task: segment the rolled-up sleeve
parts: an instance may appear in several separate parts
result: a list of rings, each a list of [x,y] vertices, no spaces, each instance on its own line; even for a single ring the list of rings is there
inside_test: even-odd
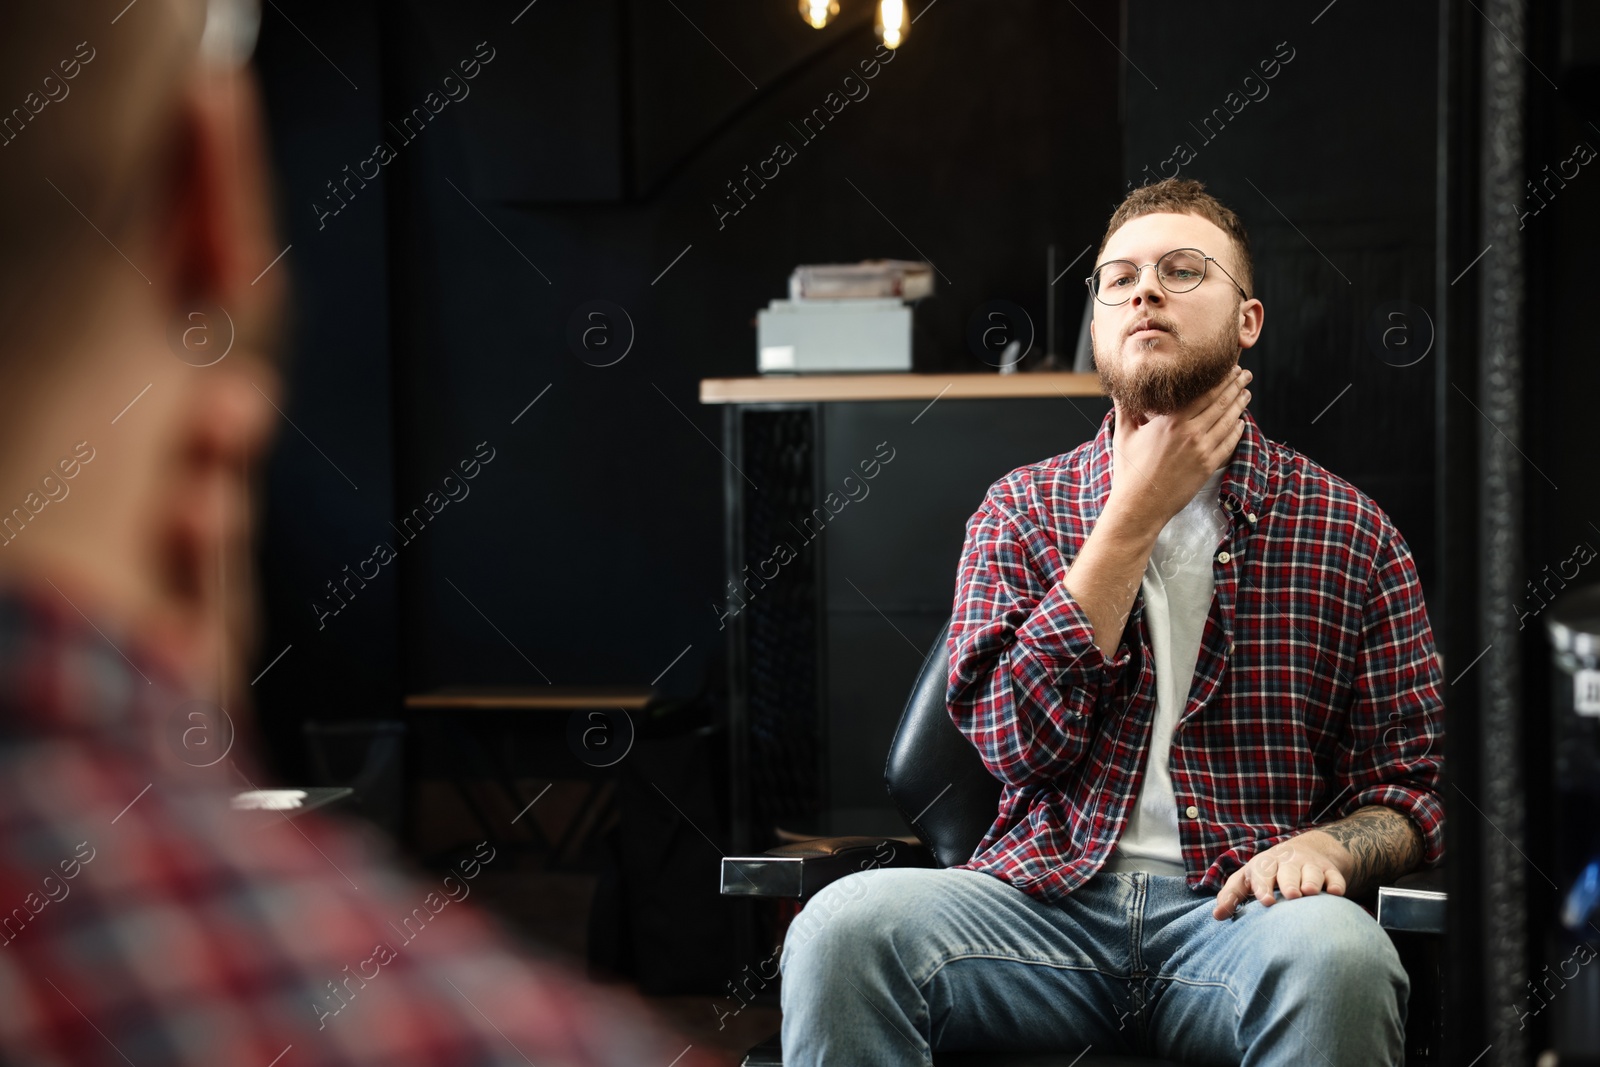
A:
[[[1390,527],[1369,582],[1356,661],[1355,693],[1345,738],[1338,753],[1336,786],[1344,789],[1339,818],[1370,804],[1386,805],[1409,816],[1423,835],[1423,866],[1438,866],[1444,855],[1444,813],[1441,794],[1444,738],[1443,681],[1429,621],[1410,550],[1397,530]]]
[[[1062,582],[1067,567],[1048,535],[1008,503],[998,482],[968,525],[959,571],[949,641],[948,710],[955,724],[974,745],[990,773],[1005,784],[1019,786],[1051,779],[1082,758],[1090,741],[1094,712],[1132,657],[1125,639],[1114,658],[1106,658],[1095,644],[1092,623]]]

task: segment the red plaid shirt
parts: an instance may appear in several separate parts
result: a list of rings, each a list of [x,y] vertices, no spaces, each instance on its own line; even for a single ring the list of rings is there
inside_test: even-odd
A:
[[[187,730],[215,730],[216,753],[225,741],[219,717],[196,719],[158,660],[160,649],[111,630],[102,638],[71,605],[97,615],[81,591],[66,586],[0,594],[0,1005],[0,1062],[36,1065],[193,1065],[199,1067],[330,1067],[336,1065],[707,1067],[724,1062],[669,1031],[632,992],[595,988],[554,960],[537,961],[509,950],[516,937],[466,901],[495,850],[486,844],[446,875],[403,874],[375,835],[312,813],[289,821],[281,813],[230,811],[229,796],[263,780],[240,743],[213,766],[196,768],[208,739]]]
[[[1389,517],[1359,490],[1288,447],[1265,438],[1247,410],[1244,433],[1221,480],[1220,497],[1231,524],[1212,560],[1215,589],[1186,706],[1172,736],[1170,771],[1189,886],[1214,892],[1252,856],[1292,836],[1378,803],[1410,816],[1423,836],[1425,866],[1437,866],[1443,855],[1441,668],[1410,550]],[[948,712],[1003,787],[995,821],[964,868],[990,873],[1041,899],[1060,900],[1101,869],[1128,821],[1143,777],[1156,707],[1155,662],[1143,616],[1143,590],[1136,594],[1117,654],[1109,659],[1094,645],[1092,623],[1062,582],[1111,493],[1112,411],[1092,440],[1061,456],[1018,469],[995,483],[968,524],[949,634]]]

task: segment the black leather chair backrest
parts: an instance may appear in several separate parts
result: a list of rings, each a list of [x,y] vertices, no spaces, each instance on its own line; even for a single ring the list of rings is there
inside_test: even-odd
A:
[[[891,743],[885,770],[886,785],[892,801],[942,868],[967,861],[997,816],[1001,784],[987,770],[973,745],[952,722],[946,704],[949,659],[947,646],[949,627],[948,620],[930,649]]]

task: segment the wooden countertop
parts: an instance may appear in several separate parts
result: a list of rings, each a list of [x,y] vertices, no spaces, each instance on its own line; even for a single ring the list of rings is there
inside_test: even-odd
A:
[[[704,404],[798,401],[862,401],[979,398],[1044,397],[1104,397],[1097,374],[1062,372],[1018,372],[1012,373],[913,373],[782,375],[739,378],[701,379],[699,401]]]
[[[654,697],[656,690],[647,686],[536,686],[518,687],[454,686],[423,693],[406,694],[404,704],[407,708],[561,710],[619,707],[628,710],[643,710]]]

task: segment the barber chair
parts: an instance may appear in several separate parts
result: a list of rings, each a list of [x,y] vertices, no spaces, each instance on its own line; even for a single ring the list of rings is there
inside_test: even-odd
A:
[[[721,869],[721,895],[805,900],[836,879],[872,866],[949,867],[969,860],[997,813],[1001,787],[949,716],[945,701],[948,671],[948,621],[931,647],[899,724],[887,758],[885,777],[890,798],[920,843],[908,847],[903,840],[872,836],[829,837],[786,844],[759,856],[724,857]],[[1377,890],[1375,913],[1379,924],[1391,933],[1412,983],[1407,1018],[1407,1067],[1422,1067],[1442,1054],[1443,981],[1441,963],[1446,899],[1442,869],[1413,872]],[[1171,1060],[1073,1050],[936,1052],[935,1067],[1186,1067]],[[743,1067],[782,1067],[782,1053],[776,1034],[747,1053]],[[1372,910],[1373,898],[1355,900]]]

